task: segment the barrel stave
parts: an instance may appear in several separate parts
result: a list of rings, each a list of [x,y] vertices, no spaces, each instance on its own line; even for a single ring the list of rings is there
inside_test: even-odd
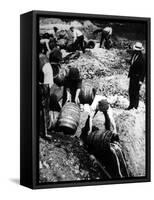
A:
[[[58,123],[60,128],[63,130],[67,130],[67,132],[69,128],[70,129],[72,134],[76,131],[79,124],[80,116],[80,110],[79,106],[74,103],[70,102],[67,102],[63,107],[61,111]]]

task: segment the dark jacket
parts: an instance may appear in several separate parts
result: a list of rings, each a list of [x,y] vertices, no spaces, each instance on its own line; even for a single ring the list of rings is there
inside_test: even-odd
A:
[[[131,60],[131,64],[129,72],[128,77],[132,78],[136,78],[140,79],[138,80],[142,82],[144,81],[145,73],[145,59],[142,53],[140,52],[139,51],[137,59],[132,63],[132,60],[134,56],[134,54],[137,54],[135,53],[133,54]]]

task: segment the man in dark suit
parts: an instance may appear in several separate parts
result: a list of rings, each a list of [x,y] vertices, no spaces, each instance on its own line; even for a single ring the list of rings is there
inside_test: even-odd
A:
[[[129,110],[133,108],[137,109],[138,108],[139,100],[139,93],[140,87],[142,84],[144,80],[145,74],[145,60],[142,52],[144,49],[141,42],[137,42],[136,43],[133,47],[134,52],[131,59],[131,64],[128,76],[130,78],[129,87],[129,95],[130,103],[128,108],[126,109]]]

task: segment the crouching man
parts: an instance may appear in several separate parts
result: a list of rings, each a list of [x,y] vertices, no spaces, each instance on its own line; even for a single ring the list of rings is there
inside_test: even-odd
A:
[[[114,135],[117,135],[116,126],[113,116],[113,113],[112,109],[109,104],[106,98],[100,95],[95,95],[95,97],[90,107],[89,120],[89,129],[88,133],[89,135],[92,131],[93,124],[93,120],[96,115],[98,112],[99,111],[103,113],[104,114],[105,122],[105,129],[108,130],[112,131]],[[103,124],[103,121],[102,122]]]
[[[93,158],[101,167],[107,176],[108,179],[129,177],[125,160],[123,152],[119,142],[119,136],[117,133],[115,121],[114,121],[112,109],[109,104],[107,100],[108,99],[104,97],[99,95],[95,95],[95,97],[90,107],[87,106],[87,110],[89,113],[88,118],[83,129],[80,137],[84,143],[88,148],[89,152],[93,155]],[[93,120],[98,112],[102,112],[104,116],[105,120],[105,124],[103,119],[102,118],[102,123],[104,123],[105,127],[106,130],[102,129],[96,129],[93,125]],[[104,167],[102,166],[105,166],[105,171],[104,171]],[[88,110],[89,107],[89,112]]]
[[[82,50],[83,53],[85,53],[84,42],[84,36],[82,32],[80,30],[76,29],[72,26],[71,25],[70,29],[73,35],[74,42],[74,46],[78,49],[78,48]]]

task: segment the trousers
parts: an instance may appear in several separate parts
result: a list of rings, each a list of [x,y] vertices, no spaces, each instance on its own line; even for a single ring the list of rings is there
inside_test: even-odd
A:
[[[136,76],[132,77],[130,77],[129,88],[129,97],[130,103],[129,107],[133,108],[133,107],[137,109],[138,108],[139,100],[139,91],[140,89],[139,78]]]
[[[74,44],[74,46],[78,49],[79,48],[80,49],[81,47],[82,52],[85,53],[84,42],[84,36],[82,35],[78,37],[77,38]]]
[[[100,48],[101,48],[104,41],[105,40],[108,42],[111,36],[105,31],[102,31],[100,42]]]

